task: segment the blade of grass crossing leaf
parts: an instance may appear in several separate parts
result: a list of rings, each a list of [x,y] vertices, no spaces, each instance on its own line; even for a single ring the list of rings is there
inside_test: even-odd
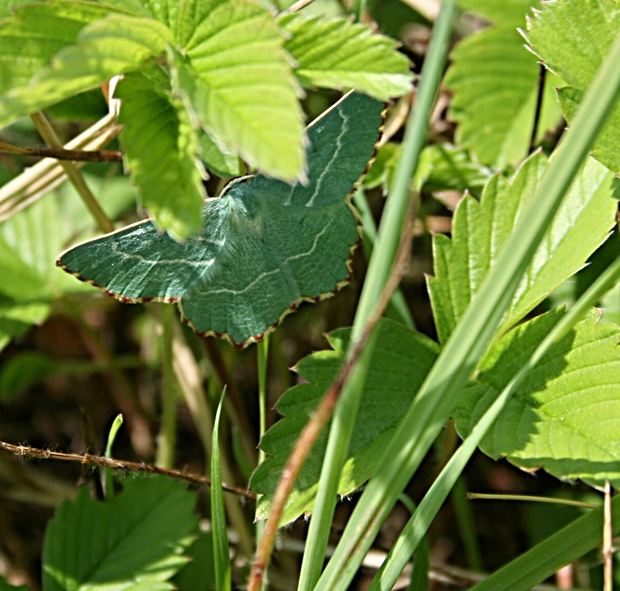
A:
[[[429,117],[434,103],[446,58],[456,9],[454,0],[443,3],[442,11],[434,29],[429,53],[425,62],[416,106],[406,133],[404,146],[385,208],[377,242],[371,260],[353,326],[348,355],[361,335],[384,286],[387,282],[396,256],[403,224],[410,207],[409,184],[415,170],[420,153],[426,141]],[[365,363],[362,357],[353,371],[342,392],[334,417],[328,441],[313,517],[311,521],[300,577],[299,591],[308,591],[313,588],[319,577],[325,554],[335,505],[335,501],[340,474],[349,445],[365,378]],[[331,559],[328,569],[339,570],[343,556]],[[332,591],[331,582],[323,584],[327,571],[318,586]],[[373,346],[369,343],[365,348],[364,357]]]
[[[219,424],[226,388],[224,388],[217,410],[214,425],[212,440],[211,479],[211,504],[213,531],[213,542],[216,577],[216,591],[231,591],[231,572],[230,563],[223,491],[221,484],[220,455],[219,446]]]
[[[371,584],[367,591],[387,591],[391,589],[413,553],[465,467],[469,459],[518,386],[555,342],[563,338],[584,315],[620,278],[620,259],[617,259],[595,282],[539,345],[529,359],[502,392],[483,416],[440,474],[427,493],[403,530]],[[541,582],[549,573],[537,580],[528,579],[528,585],[524,589]],[[572,557],[556,566],[562,566],[577,557]]]
[[[462,388],[490,341],[521,277],[596,136],[613,107],[620,88],[620,71],[616,66],[620,58],[620,34],[607,56],[581,106],[571,134],[566,136],[541,181],[532,202],[515,231],[449,340],[391,441],[386,447],[378,472],[365,490],[343,534],[341,541],[317,586],[321,590],[337,591],[344,590],[358,569],[380,526],[396,499],[419,465],[453,407]]]

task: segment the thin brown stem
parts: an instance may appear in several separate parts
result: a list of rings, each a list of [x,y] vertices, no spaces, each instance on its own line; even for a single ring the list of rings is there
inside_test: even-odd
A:
[[[263,530],[263,534],[257,551],[248,582],[248,591],[260,591],[265,573],[272,554],[281,517],[296,480],[308,456],[320,434],[330,418],[345,384],[353,370],[370,338],[375,327],[400,282],[409,259],[414,216],[408,215],[393,270],[369,319],[359,340],[355,343],[342,368],[322,399],[317,409],[303,429],[285,466],[272,501],[270,513]]]
[[[539,72],[536,103],[529,148],[528,153],[532,153],[536,148],[536,141],[538,133],[539,124],[542,111],[542,105],[544,97],[544,92],[546,76],[546,68],[541,62],[539,65]]]
[[[78,150],[69,150],[62,148],[23,148],[2,142],[0,142],[0,152],[29,156],[48,158],[59,160],[94,162],[105,162],[122,161],[122,152],[113,150],[92,151]]]
[[[0,448],[19,456],[40,459],[47,459],[77,462],[87,465],[134,472],[143,472],[162,475],[186,481],[195,484],[211,486],[211,480],[201,476],[172,469],[166,469],[151,465],[115,459],[86,453],[82,455],[71,453],[58,452],[21,445],[15,445],[0,441]],[[256,498],[255,494],[241,488],[222,483],[223,490],[252,499]]]
[[[102,208],[90,190],[78,168],[72,162],[66,161],[59,161],[60,164],[102,231],[108,233],[114,231],[114,225]],[[52,148],[62,148],[62,145],[54,130],[49,122],[41,112],[31,114],[31,118],[45,142]]]

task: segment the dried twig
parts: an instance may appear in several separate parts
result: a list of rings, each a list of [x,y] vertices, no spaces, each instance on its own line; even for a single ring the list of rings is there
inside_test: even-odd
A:
[[[122,161],[122,152],[113,150],[90,151],[82,150],[70,150],[62,148],[24,148],[5,143],[0,141],[0,152],[29,156],[51,158],[58,160],[80,161],[91,162],[101,162]]]
[[[0,448],[19,456],[40,459],[48,459],[77,462],[88,465],[135,472],[143,472],[162,475],[186,481],[195,484],[211,486],[211,482],[208,478],[172,469],[164,469],[152,465],[115,459],[86,453],[82,455],[71,453],[58,452],[21,445],[15,445],[0,441]],[[255,494],[238,487],[221,484],[225,491],[253,499],[257,498]]]

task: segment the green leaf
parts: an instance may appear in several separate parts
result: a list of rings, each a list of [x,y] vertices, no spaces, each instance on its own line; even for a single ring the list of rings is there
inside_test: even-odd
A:
[[[525,22],[526,15],[530,14],[532,8],[538,8],[541,4],[540,0],[460,0],[459,4],[461,8],[473,11],[499,24],[508,25],[515,27],[522,26]]]
[[[51,118],[56,120],[61,119],[88,121],[94,121],[105,117],[109,112],[109,106],[100,88],[97,88],[92,90],[79,93],[68,98],[56,104],[46,108],[46,112]]]
[[[572,2],[560,2],[544,3],[541,11],[536,13],[536,17],[528,22],[528,29],[525,36],[533,52],[542,59],[546,66],[571,85],[558,91],[564,115],[570,123],[573,119],[577,105],[601,64],[620,26],[620,5],[614,0],[601,0],[594,2],[587,0],[576,0]],[[620,129],[620,105],[616,105],[593,149],[593,155],[614,172],[620,172],[620,149],[616,142]]]
[[[183,485],[168,478],[159,476],[147,478],[134,478],[125,480],[123,493],[104,504],[91,499],[87,487],[81,488],[75,500],[61,505],[46,531],[43,552],[43,583],[46,591],[75,591],[82,589],[113,591],[137,591],[173,589],[166,581],[188,562],[183,552],[190,544],[197,525],[197,519],[193,512],[196,497],[187,491]]]
[[[377,346],[370,360],[368,374],[352,440],[338,490],[339,494],[346,495],[364,483],[375,471],[380,454],[434,362],[438,353],[437,345],[421,334],[385,318],[377,326]],[[257,518],[266,518],[270,508],[269,498],[273,493],[292,448],[305,424],[340,369],[349,336],[350,329],[342,329],[332,333],[329,338],[334,350],[315,353],[301,361],[294,370],[308,382],[297,386],[285,393],[278,403],[278,410],[286,417],[271,428],[261,440],[261,448],[270,455],[256,470],[250,481],[251,489],[264,496],[260,501],[257,510]],[[329,430],[325,429],[315,445],[298,478],[282,518],[283,523],[293,520],[301,514],[312,512]]]
[[[29,301],[49,297],[46,283],[37,271],[26,263],[19,255],[19,251],[13,250],[0,235],[0,275],[4,279],[0,284],[0,294],[6,297],[22,301]]]
[[[115,96],[122,100],[119,122],[125,125],[121,137],[125,153],[125,162],[139,191],[142,204],[152,215],[157,227],[170,231],[174,236],[184,239],[198,232],[202,224],[201,215],[205,193],[197,160],[198,136],[181,101],[171,95],[170,82],[165,72],[155,65],[129,74],[118,84]]]
[[[457,142],[473,152],[482,163],[501,167],[516,163],[526,155],[533,126],[538,88],[539,68],[535,57],[524,48],[522,38],[512,26],[499,26],[482,31],[465,39],[453,52],[453,62],[446,75],[446,84],[454,93],[449,114],[457,123]],[[540,121],[537,134],[539,138],[551,127],[559,121],[561,115],[553,91],[554,80],[552,76],[547,76]]]
[[[29,289],[20,280],[7,286],[6,295],[23,300],[27,298],[37,302],[48,301],[59,294],[88,291],[90,288],[72,281],[55,267],[55,258],[59,250],[64,247],[69,236],[74,236],[79,227],[77,222],[81,219],[87,222],[91,220],[80,201],[74,201],[81,207],[74,210],[67,206],[67,201],[57,200],[52,194],[13,216],[0,226],[0,245],[3,240],[10,250],[5,254],[10,257],[11,265],[22,267],[22,280],[27,276],[33,283]],[[91,185],[102,187],[103,183],[93,184],[93,176],[87,175]],[[6,260],[4,269],[8,269],[9,261],[0,255],[0,260]],[[112,183],[117,188],[120,183]],[[4,267],[0,261],[0,270]],[[3,289],[0,285],[0,294]]]
[[[353,94],[342,100],[310,127],[308,158],[309,165],[308,184],[289,184],[260,175],[251,179],[244,177],[229,184],[220,197],[206,201],[203,214],[204,228],[199,236],[179,244],[167,234],[159,234],[151,222],[143,222],[79,245],[60,255],[57,264],[72,274],[105,289],[107,293],[125,302],[158,300],[171,303],[180,300],[182,316],[198,333],[223,336],[242,347],[259,340],[302,301],[318,301],[345,284],[349,276],[349,257],[359,239],[357,220],[350,203],[350,194],[373,154],[382,119],[383,104],[365,95]]]
[[[505,456],[513,463],[527,470],[542,469],[561,479],[581,479],[596,487],[602,487],[608,478],[614,487],[620,486],[620,462],[618,458],[618,432],[620,424],[620,350],[618,346],[620,327],[610,323],[598,323],[600,313],[594,309],[587,318],[577,324],[573,330],[549,351],[518,389],[481,444],[481,450],[495,458]],[[455,412],[456,424],[460,434],[465,436],[477,420],[512,377],[517,369],[566,311],[560,308],[532,320],[512,331],[496,344],[482,362],[476,381],[466,388]]]
[[[411,90],[412,76],[409,70],[409,61],[404,55],[396,51],[394,40],[379,34],[373,34],[372,28],[364,24],[351,22],[348,18],[307,17],[294,13],[279,17],[277,22],[290,35],[284,46],[297,62],[295,73],[301,84],[307,87],[316,86],[339,89],[352,87],[361,92],[365,92],[380,100],[387,100],[391,97],[399,96]]]
[[[7,19],[0,23],[0,94],[14,87],[27,85],[33,75],[41,68],[49,64],[53,56],[66,46],[74,44],[80,31],[86,24],[103,17],[110,12],[110,8],[99,4],[88,3],[57,1],[53,3],[28,4],[13,9],[14,18]]]
[[[179,8],[182,3],[177,0],[106,0],[106,4],[113,5],[127,11],[136,16],[151,17],[159,21],[173,30],[177,24]]]
[[[97,234],[95,220],[71,183],[64,183],[55,191],[57,199],[53,199],[51,195],[25,210],[24,212],[41,207],[41,214],[50,226],[58,234],[59,227],[66,226],[65,232],[60,239],[60,249],[65,248],[69,238],[74,239],[78,237],[82,239],[91,238]],[[135,210],[137,195],[136,189],[132,185],[129,176],[121,175],[111,175],[106,174],[102,177],[82,170],[81,173],[94,195],[95,194],[107,216],[112,220],[116,220],[123,214]],[[51,202],[50,209],[57,203],[57,207],[53,211],[49,211],[38,203]],[[8,220],[7,224],[20,218],[22,212]],[[56,252],[50,258],[55,260]],[[45,232],[50,231],[46,227]],[[64,274],[59,274],[64,278]]]
[[[535,13],[535,18],[529,20],[525,37],[535,54],[543,60],[547,67],[571,85],[584,90],[590,84],[609,49],[620,26],[620,8],[616,0],[575,0],[570,2],[544,2],[541,10]]]
[[[166,42],[171,39],[169,29],[152,19],[144,19],[113,14],[86,25],[79,33],[77,43],[66,47],[54,56],[50,65],[38,70],[27,85],[12,88],[0,96],[0,128],[16,118],[57,103],[75,94],[95,87],[112,77],[136,69],[144,60],[164,52]]]
[[[57,269],[54,264],[56,255],[65,245],[69,236],[73,237],[92,224],[92,218],[69,184],[58,189],[60,199],[51,194],[13,216],[7,221],[0,225],[0,276],[6,279],[0,285],[0,350],[14,337],[23,335],[32,325],[43,323],[49,314],[52,299],[60,295],[93,290],[89,285],[75,281]],[[134,199],[128,184],[128,179],[120,176],[105,180],[86,174],[87,181],[101,198],[108,214],[114,217]]]
[[[437,234],[433,239],[435,276],[428,279],[428,286],[438,333],[442,344],[446,341],[478,288],[488,269],[492,266],[532,196],[546,164],[545,157],[538,153],[527,160],[510,182],[499,176],[494,176],[486,186],[480,203],[471,197],[464,198],[458,206],[453,220],[452,239]],[[518,288],[498,334],[508,329],[521,319],[567,278],[581,268],[588,258],[605,239],[614,222],[614,215],[617,205],[613,198],[617,194],[618,184],[606,169],[591,159],[584,166],[571,188]]]
[[[451,190],[479,194],[485,184],[493,174],[492,170],[473,161],[467,151],[449,144],[434,144],[428,146],[421,152],[413,183],[417,190],[433,192],[447,190]],[[379,147],[377,155],[367,175],[364,179],[364,186],[368,188],[383,187],[384,193],[388,191],[393,173],[401,153],[400,144],[387,143]]]
[[[257,5],[243,0],[187,0],[181,7],[175,31],[177,39],[184,49],[188,61],[173,60],[173,79],[176,91],[185,101],[189,111],[193,111],[203,129],[232,149],[236,149],[245,160],[265,173],[289,180],[303,178],[304,154],[302,143],[303,127],[293,74],[283,47],[284,40],[278,31],[270,13]]]

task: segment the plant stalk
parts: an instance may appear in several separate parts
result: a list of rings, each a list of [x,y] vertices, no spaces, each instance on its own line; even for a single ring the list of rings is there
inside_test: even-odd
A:
[[[162,371],[162,407],[160,432],[157,438],[157,444],[156,465],[163,468],[170,469],[174,464],[174,459],[176,440],[177,394],[177,385],[173,365],[173,343],[175,319],[176,312],[173,306],[164,304],[160,306],[162,333],[161,339],[162,347],[161,355]]]

